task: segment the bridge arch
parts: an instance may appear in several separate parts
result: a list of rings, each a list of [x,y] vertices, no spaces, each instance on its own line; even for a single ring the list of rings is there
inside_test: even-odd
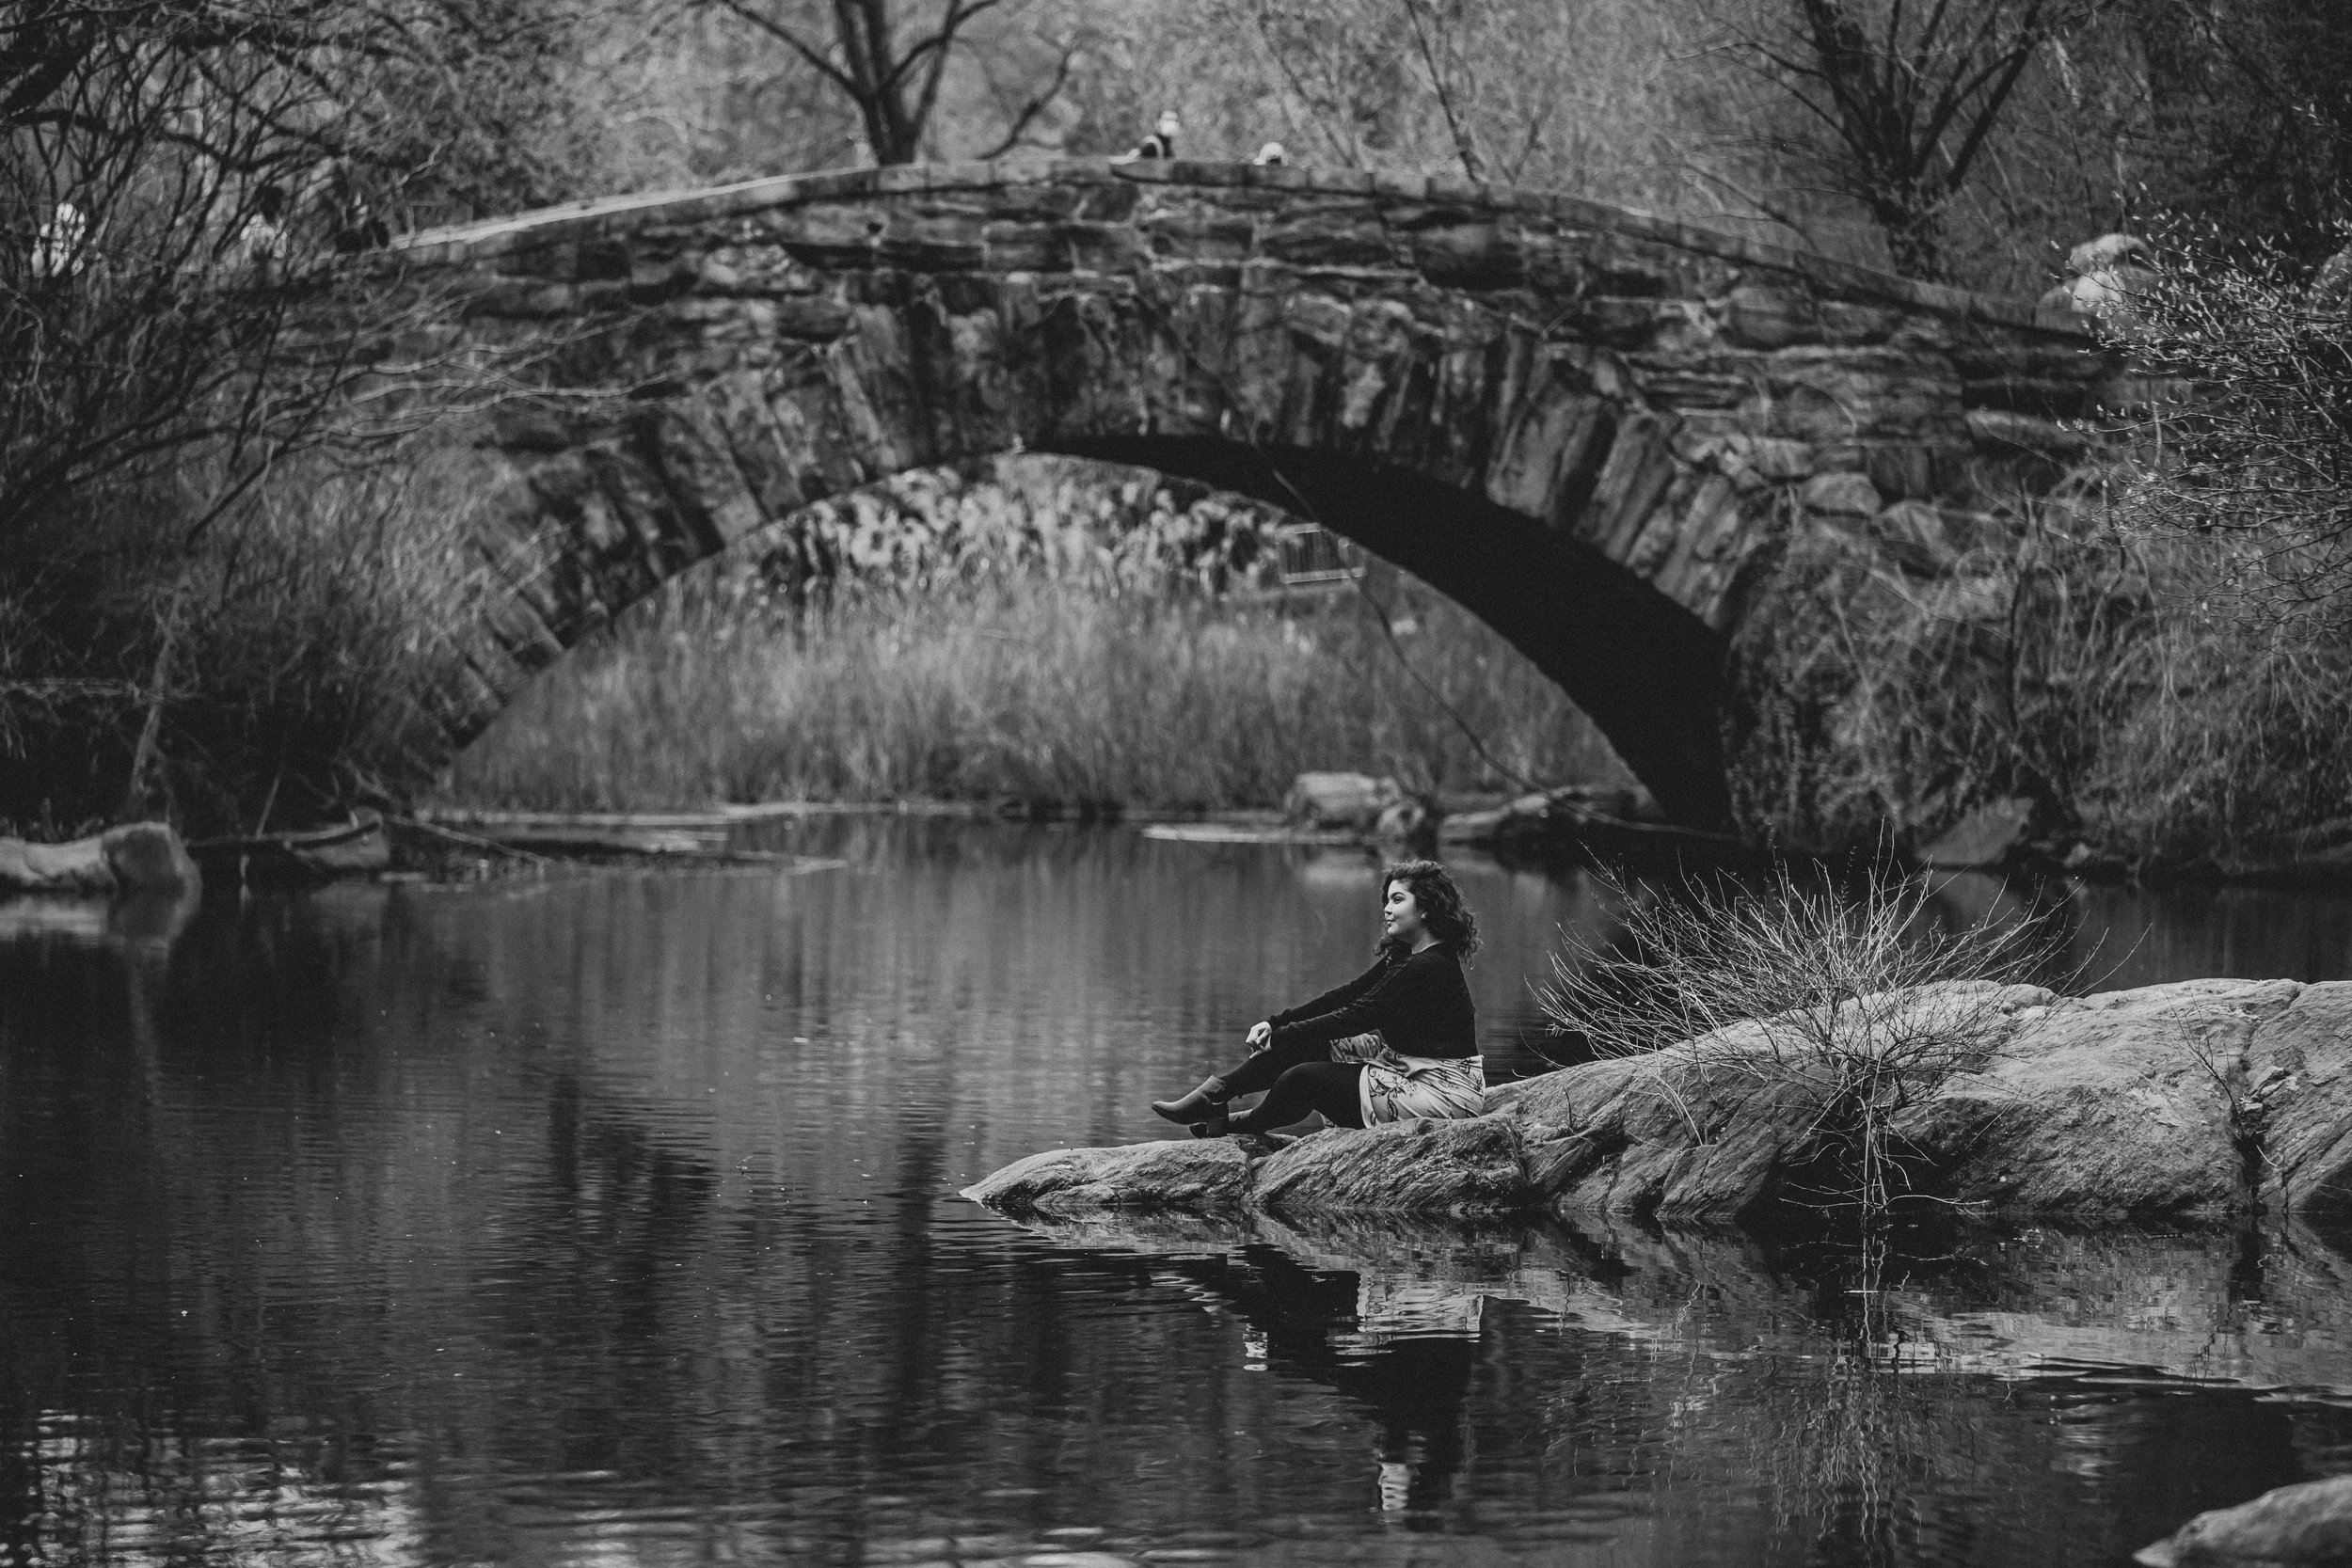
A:
[[[479,537],[498,584],[448,689],[422,694],[411,731],[420,768],[435,767],[481,730],[531,674],[662,580],[814,502],[907,470],[1025,449],[1136,464],[1254,497],[1325,525],[1423,578],[1498,628],[1584,707],[1672,816],[1710,828],[1729,819],[1722,747],[1727,648],[1788,530],[1817,514],[1855,526],[1902,504],[1973,506],[2073,440],[2058,422],[2094,407],[2109,369],[2074,321],[1573,198],[1440,181],[1211,165],[1060,162],[864,170],[598,203],[416,237],[400,260],[454,281],[469,331],[499,341],[558,327],[544,398],[491,416],[482,438],[501,478]]]

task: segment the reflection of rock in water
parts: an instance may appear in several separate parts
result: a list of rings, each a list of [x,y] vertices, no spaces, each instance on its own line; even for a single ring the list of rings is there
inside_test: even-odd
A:
[[[192,881],[176,892],[144,892],[107,897],[56,897],[40,895],[0,901],[0,949],[23,948],[29,954],[53,945],[80,951],[75,962],[105,975],[103,986],[119,991],[143,1097],[152,1093],[157,1050],[157,1024],[174,946],[201,907],[201,886]],[[20,988],[14,996],[20,1007],[37,1008],[41,1005]],[[8,976],[0,973],[0,991],[8,989]]]
[[[1179,1273],[1234,1310],[1244,1322],[1244,1353],[1248,1369],[1306,1377],[1366,1406],[1377,1422],[1375,1496],[1382,1510],[1411,1514],[1447,1498],[1465,1454],[1466,1404],[1479,1349],[1483,1300],[1496,1284],[1506,1284],[1527,1241],[1522,1230],[1422,1226],[1393,1216],[1354,1216],[1301,1227],[1265,1217],[1210,1219],[1163,1213],[1098,1213],[1077,1222],[1034,1217],[1025,1227],[1060,1244],[1102,1250],[1171,1254]]]
[[[2352,1245],[2309,1227],[2089,1231],[1951,1227],[1867,1274],[1848,1240],[1554,1220],[1474,1225],[1389,1216],[1221,1220],[1097,1214],[1081,1223],[1030,1220],[1029,1228],[1064,1245],[1155,1254],[1197,1293],[1242,1318],[1244,1368],[1311,1380],[1356,1402],[1373,1425],[1370,1501],[1416,1528],[1453,1495],[1493,1384],[1567,1364],[1532,1402],[1540,1414],[1510,1434],[1579,1480],[1580,1539],[1659,1545],[1662,1560],[1712,1560],[1709,1528],[1767,1532],[1772,1560],[1903,1561],[1919,1529],[1970,1539],[1989,1527],[1974,1513],[1918,1518],[1918,1499],[2016,1497],[2047,1511],[2147,1438],[2144,1402],[2117,1397],[2119,1387],[2161,1383],[2200,1401],[2198,1465],[2223,1497],[2241,1475],[2266,1482],[2280,1473],[2286,1430],[2269,1403],[2212,1396],[2213,1384],[2352,1392]],[[2042,1440],[1989,1447],[1983,1436],[2025,1400],[2053,1412]],[[1643,1377],[1613,1375],[1624,1355],[1594,1340],[1641,1343]],[[2133,1497],[2126,1512],[2165,1516],[2169,1496]]]
[[[200,908],[201,890],[192,886],[176,893],[141,893],[111,897],[76,897],[31,896],[0,901],[0,943],[52,941],[136,952],[165,952]]]
[[[1427,1335],[1476,1337],[1484,1300],[1519,1301],[1574,1328],[1734,1353],[1822,1352],[1825,1339],[1853,1338],[1866,1358],[1913,1373],[2026,1378],[2130,1368],[2131,1374],[2352,1393],[2352,1227],[2325,1229],[2303,1222],[2265,1228],[2096,1229],[1960,1227],[1922,1242],[1920,1257],[1893,1256],[1864,1299],[1852,1253],[1828,1241],[1767,1240],[1734,1228],[1669,1230],[1584,1217],[1480,1225],[1388,1215],[1218,1218],[1104,1213],[1077,1222],[1032,1218],[1026,1227],[1063,1243],[1094,1249],[1257,1258],[1270,1249],[1308,1275],[1354,1275],[1345,1338],[1367,1344]]]

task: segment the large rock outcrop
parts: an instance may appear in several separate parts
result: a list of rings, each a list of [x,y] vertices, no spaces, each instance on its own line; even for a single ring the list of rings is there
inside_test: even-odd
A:
[[[1947,1038],[1951,1046],[1915,1070],[1888,1141],[1915,1188],[1989,1214],[2211,1218],[2262,1208],[2316,1210],[2352,1206],[2352,984],[2205,979],[2074,999],[2034,986],[1938,986],[1849,1006],[1849,1016],[1887,1039]],[[1645,1056],[1590,1063],[1493,1090],[1481,1117],[1314,1133],[1273,1153],[1233,1143],[1171,1142],[1034,1155],[968,1189],[967,1196],[1012,1212],[1074,1217],[1108,1212],[1488,1214],[1537,1209],[1667,1218],[1729,1218],[1837,1195],[1836,1150],[1823,1139],[1820,1079],[1792,1056],[1788,1030],[1752,1022]]]
[[[2253,1059],[2265,1029],[2306,995],[2312,1022],[2295,1037],[2352,1021],[2352,986],[2271,981],[2200,980],[2072,999],[2035,987],[1950,988],[1914,994],[1919,1006],[1950,1005],[1956,1054],[1900,1114],[1891,1138],[1905,1169],[1941,1196],[1994,1212],[2034,1214],[2217,1215],[2250,1206],[2265,1171],[2274,1191],[2327,1185],[2352,1151],[2315,1148],[2286,1167],[2260,1142],[2270,1120],[2291,1123],[2316,1146],[2339,1090],[2312,1077],[2265,1079],[2278,1107],[2257,1114]],[[1488,1103],[1566,1138],[1544,1183],[1561,1207],[1615,1213],[1736,1215],[1782,1198],[1811,1199],[1823,1149],[1812,1124],[1820,1095],[1803,1081],[1760,1063],[1772,1044],[1753,1024],[1745,1040],[1728,1031],[1651,1057],[1613,1060],[1499,1089]],[[1873,1009],[1875,1026],[1891,1035],[1913,1032],[1885,1007]]]

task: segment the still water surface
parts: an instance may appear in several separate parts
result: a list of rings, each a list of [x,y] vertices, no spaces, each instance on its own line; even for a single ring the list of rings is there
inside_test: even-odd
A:
[[[1374,933],[1373,863],[1353,854],[1155,843],[1139,836],[859,817],[773,827],[769,843],[846,862],[830,872],[619,872],[456,888],[348,887],[167,911],[0,908],[0,1563],[997,1563],[2111,1564],[2195,1512],[2352,1464],[2352,1243],[2299,1227],[2263,1234],[1988,1232],[1942,1239],[1866,1295],[1833,1249],[1738,1235],[1549,1224],[1501,1227],[1161,1224],[1025,1228],[954,1196],[969,1180],[1036,1148],[1160,1136],[1145,1101],[1194,1082],[1267,1009],[1355,971]],[[2352,972],[2352,900],[2234,893],[2078,898],[2083,944],[2112,985],[2210,973],[2336,978]],[[1555,927],[1606,919],[1591,886],[1470,865],[1464,879],[1493,937],[1473,975],[1497,1071],[1532,1065],[1515,1050]],[[1993,891],[1958,883],[1955,909],[1985,908]]]

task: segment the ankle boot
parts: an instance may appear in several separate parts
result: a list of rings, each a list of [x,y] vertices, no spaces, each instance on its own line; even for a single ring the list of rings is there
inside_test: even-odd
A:
[[[1206,1117],[1191,1125],[1190,1132],[1194,1138],[1217,1138],[1264,1131],[1252,1125],[1259,1114],[1259,1110],[1232,1111],[1228,1104],[1222,1102],[1210,1105]]]
[[[1222,1107],[1229,1095],[1222,1078],[1212,1076],[1192,1091],[1175,1101],[1152,1102],[1152,1109],[1163,1118],[1179,1123],[1190,1123],[1207,1113],[1214,1113],[1217,1119],[1222,1119]]]

